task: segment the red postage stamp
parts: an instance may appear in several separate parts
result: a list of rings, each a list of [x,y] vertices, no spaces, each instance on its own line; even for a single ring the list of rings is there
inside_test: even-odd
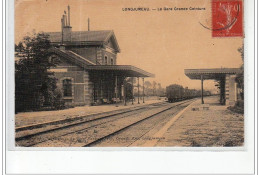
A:
[[[243,35],[243,13],[242,0],[212,0],[212,36],[215,37],[242,37]]]

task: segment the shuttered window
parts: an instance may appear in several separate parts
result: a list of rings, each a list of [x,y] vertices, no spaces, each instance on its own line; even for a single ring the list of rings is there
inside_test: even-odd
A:
[[[107,65],[108,61],[107,56],[105,56],[105,59],[104,64]]]
[[[70,79],[64,79],[63,82],[63,93],[64,97],[71,97],[72,95],[72,80]]]

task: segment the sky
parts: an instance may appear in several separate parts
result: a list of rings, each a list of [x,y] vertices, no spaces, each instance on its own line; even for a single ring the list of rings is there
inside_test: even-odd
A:
[[[155,74],[155,78],[149,78],[148,80],[161,83],[163,87],[176,83],[186,87],[199,89],[201,85],[199,80],[190,80],[184,73],[184,69],[209,68],[233,68],[240,67],[242,60],[240,54],[237,49],[242,46],[243,38],[239,37],[224,37],[220,38],[212,37],[212,31],[201,26],[200,23],[207,26],[211,26],[211,0],[205,0],[115,0],[15,0],[15,43],[19,42],[27,33],[32,31],[57,32],[61,31],[61,26],[60,22],[62,15],[69,4],[71,11],[71,25],[73,31],[82,31],[88,28],[87,21],[90,17],[90,30],[114,30],[121,51],[118,55],[117,59],[117,63],[121,65],[133,65],[149,72]],[[123,11],[122,8],[136,8],[141,7],[150,8],[150,11]],[[205,89],[214,89],[214,82],[209,80],[204,82]],[[207,10],[175,10],[174,7],[181,8],[199,7]],[[172,11],[159,11],[156,9],[165,7],[173,9]]]

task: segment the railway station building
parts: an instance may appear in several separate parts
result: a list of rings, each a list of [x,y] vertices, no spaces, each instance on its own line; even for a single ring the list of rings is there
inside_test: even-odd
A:
[[[195,80],[201,80],[201,92],[202,90],[201,96],[201,100],[202,104],[204,103],[203,96],[203,81],[206,80],[215,80],[219,82],[220,98],[220,103],[226,105],[231,106],[235,104],[238,98],[239,90],[236,81],[235,82],[236,74],[242,73],[242,70],[239,68],[218,68],[216,69],[185,69],[185,75],[189,77],[190,79]]]
[[[155,75],[134,66],[128,65],[117,65],[117,54],[121,52],[115,34],[112,30],[90,31],[89,26],[87,31],[72,31],[72,27],[70,24],[70,8],[68,5],[68,15],[64,14],[61,19],[61,31],[57,32],[48,32],[49,38],[53,47],[49,51],[50,55],[49,60],[54,62],[58,61],[57,66],[50,69],[54,74],[58,81],[57,85],[62,91],[65,104],[82,105],[88,105],[117,102],[121,100],[125,100],[124,85],[125,80],[130,77],[136,77],[138,81],[138,93],[139,91],[139,77],[144,81],[144,77],[151,77]],[[138,103],[139,101],[139,92],[138,94]]]

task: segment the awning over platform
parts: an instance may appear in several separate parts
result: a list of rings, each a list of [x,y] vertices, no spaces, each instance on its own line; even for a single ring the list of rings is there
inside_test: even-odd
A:
[[[128,77],[154,77],[154,74],[152,74],[134,66],[128,65],[89,65],[85,67],[85,70],[96,72],[112,73],[116,75],[120,75]]]
[[[89,60],[69,50],[62,50],[54,47],[49,50],[50,53],[54,53],[66,59],[75,64],[76,64],[86,70],[91,71],[95,73],[109,73],[116,75],[120,75],[126,77],[154,77],[154,74],[152,74],[134,66],[128,65],[97,65]]]
[[[216,68],[212,69],[185,69],[184,71],[186,76],[187,76],[191,79],[201,79],[201,75],[203,75],[203,79],[220,79],[224,77],[225,77],[226,74],[233,74],[242,73],[242,70],[239,68]]]

